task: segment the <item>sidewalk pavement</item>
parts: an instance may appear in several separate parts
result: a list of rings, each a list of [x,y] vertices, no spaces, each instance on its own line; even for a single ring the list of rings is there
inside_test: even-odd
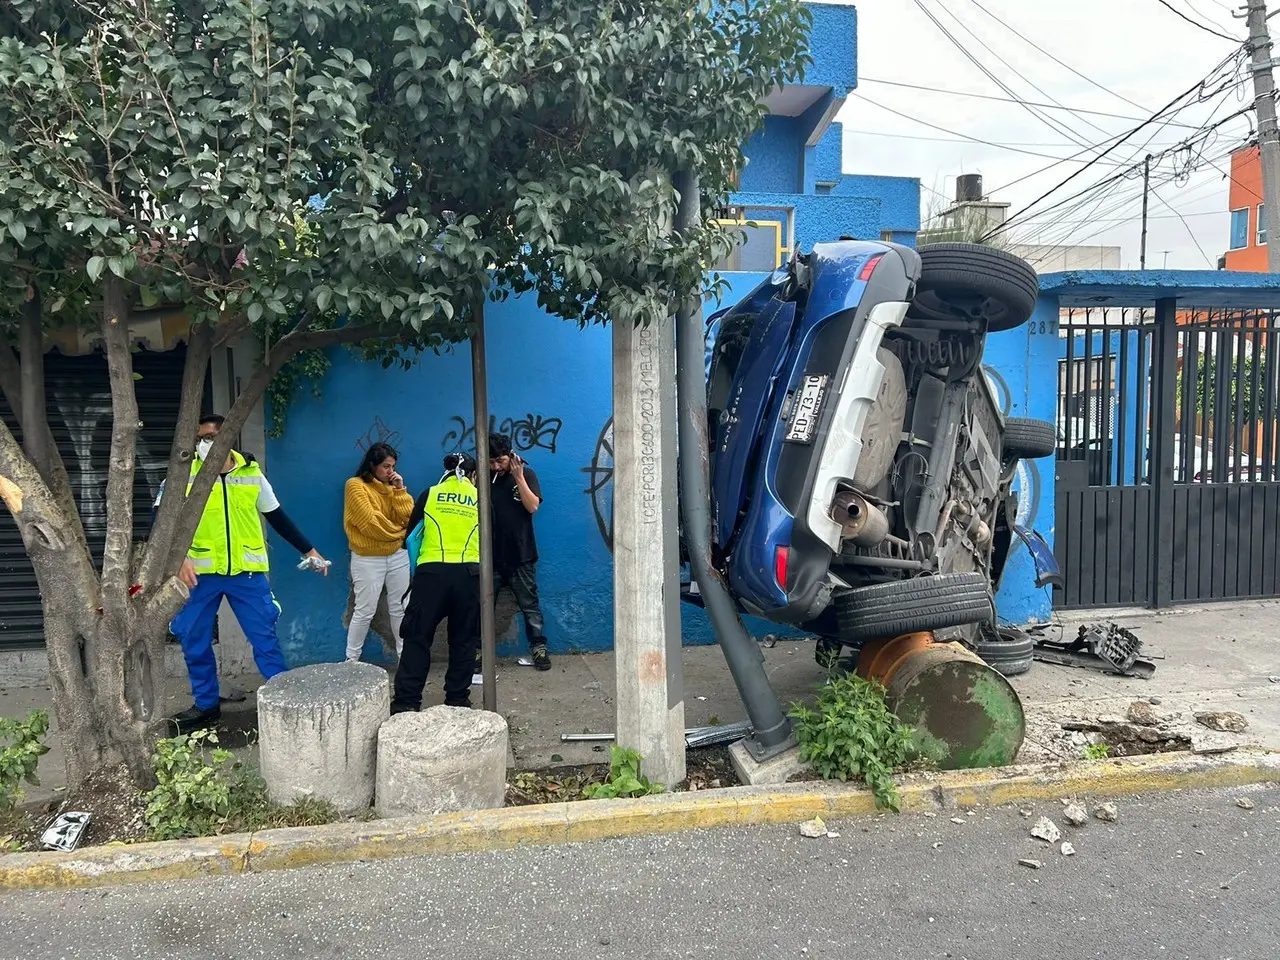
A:
[[[1110,619],[1132,628],[1144,642],[1144,655],[1156,658],[1157,670],[1149,681],[1036,662],[1029,674],[1013,679],[1028,716],[1028,736],[1020,762],[1081,758],[1084,737],[1061,729],[1063,720],[1122,719],[1133,700],[1156,698],[1155,712],[1186,737],[1210,733],[1195,723],[1192,714],[1204,710],[1232,710],[1250,721],[1243,735],[1213,734],[1222,744],[1280,749],[1280,684],[1268,678],[1280,675],[1280,642],[1274,626],[1280,614],[1280,601],[1256,601],[1160,611],[1072,613],[1060,619],[1060,628],[1070,637],[1079,623]],[[613,653],[556,655],[551,672],[540,672],[504,658],[498,666],[499,709],[510,722],[512,750],[518,766],[525,769],[606,761],[608,744],[559,741],[562,733],[609,732],[615,729]],[[745,713],[718,646],[686,647],[684,654],[686,727],[743,721]],[[811,695],[822,679],[811,641],[783,641],[763,651],[770,680],[784,706]],[[256,763],[254,688],[262,681],[256,677],[224,677],[250,692],[244,703],[223,705],[224,740],[246,759]],[[52,735],[51,750],[40,763],[41,788],[28,788],[28,800],[45,801],[64,786],[61,747]],[[0,715],[19,716],[36,707],[52,707],[49,688],[0,690]],[[167,708],[175,712],[190,704],[185,674],[169,678]],[[435,673],[429,682],[425,703],[441,703],[440,676]]]

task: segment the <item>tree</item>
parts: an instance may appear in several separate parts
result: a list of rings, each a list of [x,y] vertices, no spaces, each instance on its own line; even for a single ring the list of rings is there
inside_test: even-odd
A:
[[[683,298],[730,241],[707,224],[674,236],[668,228],[677,200],[668,171],[698,167],[707,206],[722,203],[767,94],[804,68],[808,18],[796,0],[756,0],[734,5],[668,0],[474,0],[4,0],[0,7],[0,382],[21,430],[0,426],[0,493],[16,520],[40,584],[55,700],[73,786],[97,767],[124,761],[139,783],[149,778],[147,758],[159,717],[165,627],[187,595],[176,575],[217,474],[205,465],[187,494],[182,483],[168,483],[148,540],[136,543],[131,499],[138,420],[128,327],[133,310],[160,302],[185,305],[191,326],[170,477],[189,473],[205,368],[214,347],[248,331],[263,341],[264,359],[234,404],[206,463],[218,464],[273,376],[298,353],[347,342],[386,357],[464,339],[482,299],[532,291],[545,308],[576,323],[648,323]],[[92,555],[44,412],[42,336],[72,324],[96,330],[106,355],[114,416],[106,497],[107,539],[100,563]]]

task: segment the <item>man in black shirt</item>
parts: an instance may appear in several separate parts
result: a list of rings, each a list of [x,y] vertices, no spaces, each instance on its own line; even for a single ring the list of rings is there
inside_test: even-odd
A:
[[[519,610],[523,615],[533,663],[538,670],[549,670],[551,666],[537,590],[536,565],[538,557],[532,517],[543,501],[537,476],[512,449],[510,438],[500,434],[490,436],[489,448],[492,474],[493,556],[496,595],[504,587],[510,589]]]

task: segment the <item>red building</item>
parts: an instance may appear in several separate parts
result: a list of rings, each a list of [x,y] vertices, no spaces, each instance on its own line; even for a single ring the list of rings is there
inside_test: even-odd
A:
[[[1237,151],[1231,155],[1229,207],[1231,213],[1229,247],[1225,257],[1225,268],[1231,271],[1268,272],[1267,239],[1264,220],[1262,173],[1259,148],[1254,145]]]

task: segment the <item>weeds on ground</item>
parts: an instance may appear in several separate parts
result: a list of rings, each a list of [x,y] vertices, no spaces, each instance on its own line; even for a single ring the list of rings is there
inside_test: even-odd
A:
[[[1084,759],[1088,761],[1100,761],[1108,759],[1110,752],[1110,745],[1106,743],[1089,744],[1084,748],[1083,753]]]
[[[801,749],[801,759],[811,763],[822,779],[846,781],[861,778],[873,792],[877,807],[898,811],[898,791],[892,773],[910,759],[912,752],[911,733],[886,706],[884,686],[852,674],[839,675],[832,673],[820,689],[815,710],[796,702],[790,712]]]
[[[148,793],[145,818],[154,840],[165,840],[275,827],[309,825],[332,822],[339,816],[330,803],[314,798],[303,798],[284,806],[269,803],[264,782],[254,769],[235,759],[231,752],[218,746],[217,734],[209,729],[159,741],[152,759],[158,785]]]
[[[662,785],[653,783],[640,773],[642,758],[635,750],[614,745],[611,749],[609,778],[606,782],[585,787],[581,793],[589,799],[601,799],[625,797],[641,797],[661,793],[665,790]]]
[[[46,711],[34,710],[23,721],[0,716],[0,814],[9,814],[23,798],[22,783],[39,786],[36,774],[39,757],[48,752],[49,747],[43,742],[49,728],[49,719]]]

